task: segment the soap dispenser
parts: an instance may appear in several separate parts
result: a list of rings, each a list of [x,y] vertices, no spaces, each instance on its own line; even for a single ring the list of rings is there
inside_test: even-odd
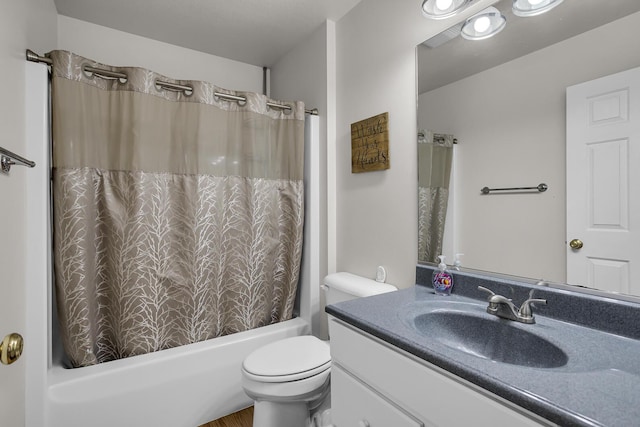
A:
[[[453,270],[460,271],[461,269],[461,262],[460,257],[465,255],[462,253],[456,253],[455,256],[455,258],[453,266]]]
[[[444,261],[445,257],[444,255],[437,256],[440,261],[438,265],[438,269],[434,271],[432,278],[432,283],[436,294],[446,296],[450,295],[453,284],[453,277],[451,273],[447,270],[446,265]]]

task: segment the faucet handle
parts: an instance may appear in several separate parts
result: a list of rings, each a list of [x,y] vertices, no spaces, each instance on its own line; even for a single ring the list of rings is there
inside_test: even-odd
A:
[[[477,289],[485,292],[489,293],[488,301],[491,297],[496,295],[493,291],[487,288],[482,286],[478,286]]]
[[[536,303],[547,305],[547,300],[543,299],[530,298],[523,302],[519,310],[518,315],[525,318],[533,318],[532,307],[531,309],[531,304]]]

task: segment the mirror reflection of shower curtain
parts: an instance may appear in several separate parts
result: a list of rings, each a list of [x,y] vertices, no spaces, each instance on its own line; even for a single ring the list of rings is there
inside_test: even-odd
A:
[[[302,247],[303,213],[304,104],[295,102],[291,112],[267,108],[265,95],[229,92],[205,82],[171,80],[142,68],[117,68],[98,64],[68,52],[56,51],[49,53],[52,60],[54,262],[60,329],[67,355],[74,368],[196,342],[289,319],[293,311]],[[87,74],[82,64],[128,74],[126,82]],[[193,86],[193,94],[157,89],[155,79]],[[248,97],[244,105],[218,99],[213,93],[224,92]]]
[[[418,262],[437,262],[437,256],[442,254],[443,239],[449,193],[449,186],[452,164],[454,135],[446,134],[439,134],[428,131],[420,131],[418,137],[418,218]]]

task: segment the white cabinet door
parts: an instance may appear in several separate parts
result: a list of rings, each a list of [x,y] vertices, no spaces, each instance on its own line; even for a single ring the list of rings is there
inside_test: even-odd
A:
[[[332,415],[333,423],[337,427],[423,427],[422,423],[409,415],[395,405],[343,370],[339,366],[333,365],[331,374],[332,390]]]
[[[640,138],[640,67],[587,82],[567,88],[567,282],[605,290],[640,295],[640,271],[633,265],[640,263]],[[582,248],[572,248],[568,245],[575,238],[583,243]]]
[[[553,424],[499,397],[480,389],[449,373],[429,363],[407,353],[336,319],[331,319],[330,325],[332,364],[332,414],[336,427],[360,427],[359,422],[377,410],[388,410],[390,405],[399,411],[393,414],[411,414],[408,420],[417,420],[429,427],[480,426],[538,427]],[[341,378],[341,373],[351,377],[377,397],[368,399],[365,393],[356,392],[357,387]],[[416,424],[372,423],[373,419],[367,419],[371,426],[395,427]]]

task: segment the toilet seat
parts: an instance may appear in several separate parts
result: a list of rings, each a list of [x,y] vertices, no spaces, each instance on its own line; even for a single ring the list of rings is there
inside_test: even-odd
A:
[[[254,400],[254,425],[264,427],[297,427],[317,424],[319,414],[323,420],[330,406],[331,359],[328,342],[324,342],[312,336],[300,336],[272,343],[251,353],[242,364],[242,386],[246,394]],[[397,290],[395,287],[359,277],[348,273],[332,273],[325,278],[326,300],[332,303]]]
[[[247,372],[243,370],[242,381],[242,385],[245,393],[256,401],[266,400],[275,402],[314,401],[323,396],[329,388],[331,368],[329,368],[318,374],[303,379],[285,382],[267,382],[260,379],[254,380],[247,376]]]
[[[243,374],[249,379],[260,382],[277,383],[296,381],[315,376],[329,369],[331,365],[330,349],[328,342],[322,341],[314,336],[298,336],[274,342],[258,349],[249,355],[244,361],[242,365]]]

